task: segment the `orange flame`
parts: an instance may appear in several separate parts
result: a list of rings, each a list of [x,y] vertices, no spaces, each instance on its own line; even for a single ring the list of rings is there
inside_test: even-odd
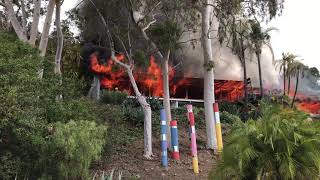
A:
[[[244,96],[243,93],[244,83],[240,81],[233,81],[230,80],[226,81],[215,81],[215,93],[218,99],[221,99],[231,101],[236,101],[240,99],[240,98]]]
[[[297,106],[297,108],[305,112],[313,114],[320,114],[320,102],[301,102],[303,103],[299,103]]]
[[[103,65],[99,65],[95,58],[92,64],[91,70],[98,74],[102,74],[102,77],[100,78],[102,87],[111,90],[115,90],[116,88],[121,91],[127,91],[130,95],[134,94],[129,83],[129,79],[126,75],[125,70],[121,68],[115,69],[119,66],[114,66],[115,64],[112,60],[108,60],[107,64]],[[145,73],[142,69],[137,69],[134,74],[134,76],[141,91],[143,93],[146,95],[156,97],[163,97],[163,80],[162,71],[160,67],[156,62],[154,57],[152,55],[150,58],[150,64]],[[181,89],[184,93],[183,98],[189,98],[188,93],[193,94],[198,94],[197,97],[201,99],[203,88],[203,80],[195,78],[184,78],[180,79],[176,78],[173,81],[176,72],[172,66],[169,66],[169,84],[171,96],[175,96],[179,88],[180,95],[181,97]],[[214,84],[216,97],[221,100],[236,101],[243,96],[243,90],[244,84],[240,81],[222,81],[216,80]]]

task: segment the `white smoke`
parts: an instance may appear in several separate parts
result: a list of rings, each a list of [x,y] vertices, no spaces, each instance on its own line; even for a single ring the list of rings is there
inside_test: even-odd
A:
[[[242,66],[238,57],[231,52],[231,49],[220,44],[216,38],[212,39],[213,57],[215,65],[214,70],[215,79],[220,80],[243,80],[243,70]],[[183,71],[185,74],[185,76],[199,77],[203,77],[204,68],[203,67],[204,62],[203,57],[203,52],[200,41],[193,45],[189,44],[185,44],[183,48],[183,54],[184,58],[183,63]],[[269,49],[265,47],[262,51],[261,60],[262,77],[264,86],[265,88],[269,88],[280,87],[279,77],[279,73],[277,72],[273,62],[272,55]],[[251,79],[253,87],[259,87],[259,80],[258,65],[256,57],[247,53],[246,59],[247,75]],[[192,39],[196,37],[200,37],[199,33],[197,34],[184,36],[182,41],[187,41],[188,39]]]

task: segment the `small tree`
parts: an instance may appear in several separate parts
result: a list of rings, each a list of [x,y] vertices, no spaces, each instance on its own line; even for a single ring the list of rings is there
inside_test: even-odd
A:
[[[288,69],[288,74],[290,75],[294,75],[296,78],[295,90],[291,105],[291,109],[292,108],[294,107],[294,103],[296,98],[297,92],[298,91],[299,79],[304,77],[306,72],[307,72],[308,67],[307,67],[302,63],[299,61],[296,61],[292,62],[292,63]]]
[[[269,42],[271,37],[269,33],[271,30],[275,30],[275,28],[269,28],[265,30],[262,29],[260,23],[257,21],[250,21],[251,26],[250,39],[252,47],[250,47],[250,51],[251,49],[255,54],[257,58],[258,64],[259,77],[260,89],[260,94],[262,98],[263,96],[263,88],[261,62],[261,55],[263,46],[267,46],[270,50],[273,60],[272,58],[273,63],[275,61],[274,56],[273,50]]]
[[[87,7],[93,7],[95,12],[98,16],[98,19],[102,22],[105,29],[106,34],[107,38],[108,38],[106,42],[108,42],[110,47],[111,55],[111,59],[120,66],[126,70],[130,80],[133,89],[137,99],[143,111],[144,115],[144,157],[151,160],[153,155],[152,150],[152,124],[151,117],[152,119],[151,112],[152,114],[151,108],[145,97],[140,92],[134,77],[133,73],[135,62],[133,58],[133,49],[132,42],[133,42],[132,38],[133,28],[131,25],[133,17],[128,16],[127,27],[125,28],[120,27],[115,24],[111,25],[108,24],[109,18],[107,22],[106,20],[93,0],[88,0]],[[127,62],[122,62],[117,59],[114,45],[115,45],[114,37],[116,37],[117,41],[120,45],[123,50],[124,50],[126,58],[127,58]],[[112,1],[110,5],[119,5],[117,4],[112,4]]]
[[[280,74],[282,71],[283,75],[283,85],[284,97],[286,94],[286,78],[291,76],[288,72],[288,70],[292,64],[298,56],[293,54],[287,53],[282,53],[282,59],[276,61],[276,65],[278,66]],[[289,90],[289,86],[290,86],[289,84],[288,88]],[[289,96],[289,92],[288,90],[288,94]]]

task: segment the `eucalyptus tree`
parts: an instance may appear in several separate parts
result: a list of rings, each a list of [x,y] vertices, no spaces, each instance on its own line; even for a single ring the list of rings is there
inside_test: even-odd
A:
[[[33,0],[31,4],[31,1],[31,0],[5,0],[1,1],[0,6],[3,6],[5,9],[5,14],[10,22],[14,30],[18,37],[21,41],[28,42],[30,45],[35,46],[35,43],[37,38],[38,32],[38,28],[40,16],[41,4],[41,0]],[[30,12],[32,12],[32,20],[31,22],[28,21],[28,17],[31,16]],[[31,29],[28,28],[31,23]],[[30,6],[33,4],[33,7]],[[27,38],[30,37],[29,39]]]
[[[47,54],[46,53],[49,37],[49,33],[51,25],[53,14],[54,9],[56,1],[57,0],[49,0],[49,2],[47,8],[47,13],[45,19],[41,37],[39,44],[40,55],[43,57]]]
[[[288,72],[296,77],[295,90],[291,105],[291,108],[293,108],[297,93],[299,84],[299,79],[304,77],[308,70],[308,67],[306,66],[301,62],[297,60],[293,61],[292,63],[288,68]]]
[[[54,72],[59,78],[59,84],[62,85],[62,79],[61,64],[62,54],[64,42],[63,34],[61,26],[61,6],[63,2],[63,0],[61,3],[61,0],[56,0],[55,5],[56,3],[56,10],[55,21],[57,36],[57,45],[55,59]],[[58,95],[57,97],[57,101],[58,100],[62,98],[62,95]]]
[[[250,20],[251,27],[251,31],[249,36],[251,43],[252,47],[250,47],[250,51],[251,49],[255,54],[257,59],[258,65],[259,76],[260,92],[261,97],[263,97],[263,82],[262,78],[261,59],[261,55],[263,46],[267,46],[269,49],[272,55],[272,59],[273,63],[275,61],[274,56],[273,50],[270,44],[270,40],[271,36],[270,36],[269,32],[273,30],[277,30],[274,28],[269,28],[265,30],[263,30],[259,22],[257,21],[252,20],[251,22]]]
[[[172,55],[181,47],[178,42],[182,36],[183,26],[187,24],[187,17],[191,14],[189,10],[185,10],[187,9],[183,0],[162,0],[160,1],[144,0],[145,1],[131,2],[131,12],[133,15],[133,19],[137,27],[140,29],[141,35],[144,39],[146,44],[152,48],[152,52],[157,60],[161,63],[162,67],[163,91],[163,105],[166,113],[167,125],[167,135],[168,147],[171,148],[170,138],[171,140],[170,126],[170,122],[172,118],[171,114],[170,99],[169,76],[169,60]]]
[[[113,61],[126,71],[135,94],[144,114],[144,155],[147,159],[151,159],[153,157],[152,146],[152,123],[151,118],[152,110],[144,95],[142,95],[137,85],[135,78],[133,74],[134,68],[138,64],[142,65],[146,63],[148,58],[143,52],[147,47],[140,43],[141,33],[139,28],[135,24],[130,2],[126,0],[121,1],[113,0],[115,1],[92,0],[88,0],[79,5],[79,8],[74,10],[73,17],[81,32],[81,35],[84,40],[94,42],[103,46],[108,46],[107,50],[111,51],[111,60]],[[122,53],[126,57],[126,61],[119,61],[115,55],[116,51]]]

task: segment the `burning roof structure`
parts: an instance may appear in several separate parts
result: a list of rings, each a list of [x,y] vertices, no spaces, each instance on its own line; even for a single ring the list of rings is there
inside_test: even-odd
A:
[[[95,73],[100,77],[101,86],[106,89],[111,90],[118,90],[126,92],[130,95],[134,95],[133,90],[131,87],[130,82],[125,70],[116,65],[112,60],[107,60],[104,65],[99,65],[98,59],[93,56],[90,61],[90,70]],[[185,77],[177,74],[175,69],[171,66],[169,66],[170,97],[174,98],[189,99],[203,99],[203,78]],[[145,96],[156,97],[163,97],[163,79],[160,67],[152,56],[150,58],[150,66],[146,69],[135,69],[134,74],[137,84],[140,90]],[[220,101],[223,100],[233,102],[240,100],[244,97],[243,89],[244,85],[243,81],[227,80],[215,80],[214,87],[215,85],[215,94],[216,100]],[[320,101],[313,98],[306,99],[302,94],[298,94],[297,107],[301,110],[313,114],[320,114]],[[257,88],[251,88],[251,93],[256,94],[259,92]],[[124,57],[120,55],[116,57],[121,61]]]

